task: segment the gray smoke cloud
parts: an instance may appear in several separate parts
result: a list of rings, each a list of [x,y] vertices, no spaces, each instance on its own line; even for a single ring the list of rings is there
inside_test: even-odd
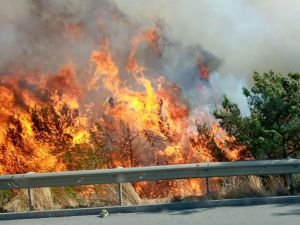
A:
[[[300,34],[299,24],[300,18],[300,2],[297,0],[286,1],[282,0],[229,0],[225,1],[213,0],[180,0],[176,1],[170,0],[155,0],[151,1],[125,0],[120,1],[115,0],[118,6],[125,12],[136,18],[145,18],[150,20],[158,17],[163,19],[169,25],[173,38],[180,41],[184,46],[191,46],[200,44],[203,48],[207,49],[219,58],[222,62],[220,68],[210,76],[210,89],[202,92],[202,100],[213,108],[211,103],[215,104],[220,101],[215,93],[228,95],[231,99],[239,104],[242,109],[243,115],[248,113],[245,99],[241,93],[241,87],[251,85],[251,78],[253,71],[267,71],[271,70],[286,73],[293,71],[300,71],[300,50],[299,52]],[[189,95],[196,95],[192,90]]]
[[[129,0],[114,0],[122,10],[136,18],[141,18],[154,19],[158,17],[163,18],[170,27],[175,38],[186,45],[192,45],[199,44],[221,58],[223,62],[220,72],[238,74],[247,74],[251,73],[255,70],[274,70],[283,72],[296,71],[300,71],[300,65],[299,61],[300,53],[299,49],[300,33],[299,25],[300,17],[300,2],[297,0],[266,0],[262,1],[258,0],[230,0],[226,1],[212,0],[180,0],[176,1],[170,0],[155,0],[151,1]]]
[[[104,32],[100,32],[101,27],[101,23],[111,27],[109,34],[105,34],[111,36],[111,40],[116,42],[116,30],[119,33],[126,29],[121,23],[124,23],[122,14],[114,5],[102,0],[96,1],[89,0],[84,2],[75,0],[76,1],[65,0],[61,1],[55,0],[48,1],[42,0],[27,0],[21,1],[15,0],[9,1],[1,0],[0,19],[0,25],[1,29],[0,38],[0,72],[5,73],[10,68],[14,66],[21,67],[30,70],[42,70],[46,72],[56,71],[58,67],[66,62],[69,56],[80,67],[87,64],[92,50],[97,49],[104,34]],[[113,20],[107,15],[114,15],[121,21]],[[103,19],[100,22],[99,18]]]
[[[300,65],[298,61],[300,57],[299,45],[300,37],[299,23],[300,19],[300,2],[296,0],[266,0],[262,1],[256,0],[225,1],[211,0],[154,0],[150,1],[132,0],[115,0],[111,1],[101,0],[53,0],[49,1],[43,0],[0,0],[0,74],[6,74],[11,68],[20,67],[29,71],[40,70],[47,72],[56,71],[62,64],[67,63],[69,56],[80,71],[88,65],[91,52],[99,47],[101,40],[108,37],[119,65],[124,65],[130,50],[131,38],[148,27],[157,27],[160,31],[159,45],[162,52],[158,55],[145,44],[140,47],[138,53],[138,61],[147,68],[146,73],[154,79],[160,75],[165,75],[172,81],[178,83],[192,107],[211,112],[220,101],[223,94],[227,95],[241,106],[243,114],[247,113],[246,101],[241,92],[241,87],[251,85],[251,75],[253,71],[266,71],[273,70],[281,72],[300,71]],[[210,75],[208,79],[199,79],[199,63],[209,67]],[[128,74],[121,70],[123,78],[130,80]]]

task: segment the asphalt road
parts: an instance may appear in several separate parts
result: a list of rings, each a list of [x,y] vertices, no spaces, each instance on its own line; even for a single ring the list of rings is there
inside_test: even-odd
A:
[[[280,204],[278,205],[266,205],[254,206],[232,207],[205,208],[189,210],[173,211],[164,211],[156,213],[140,213],[118,214],[113,214],[105,218],[101,218],[97,216],[86,216],[64,217],[50,218],[34,219],[18,220],[0,221],[0,225],[96,225],[100,224],[109,225],[169,225],[167,224],[182,225],[196,224],[199,225],[283,225],[296,225],[300,223],[300,204],[286,205]]]

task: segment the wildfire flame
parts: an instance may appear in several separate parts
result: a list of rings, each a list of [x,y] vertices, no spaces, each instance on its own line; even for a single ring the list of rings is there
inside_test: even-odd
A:
[[[105,38],[101,41],[99,49],[92,52],[90,58],[92,73],[87,69],[84,82],[73,64],[63,65],[57,74],[48,74],[39,72],[29,73],[19,69],[0,77],[0,174],[15,173],[57,171],[77,169],[86,169],[156,165],[191,163],[224,160],[238,160],[242,158],[243,147],[234,145],[234,139],[228,136],[215,122],[209,127],[200,127],[203,125],[192,122],[198,119],[191,117],[188,103],[183,97],[179,86],[162,76],[154,78],[147,75],[146,65],[140,65],[137,54],[142,45],[147,45],[161,57],[162,53],[159,43],[160,35],[156,29],[146,29],[132,37],[127,57],[123,65],[116,60],[116,54],[113,50],[109,38]],[[203,187],[197,178],[188,180],[156,182],[155,185],[145,182],[135,184],[136,191],[143,196],[159,197],[172,195],[200,194]],[[65,26],[67,38],[80,38],[85,30],[78,24]],[[107,93],[106,100],[87,104],[87,99],[90,93],[98,93],[99,90]],[[199,74],[202,79],[208,79],[209,69],[203,64],[199,64]],[[121,78],[123,73],[130,74],[132,79],[129,84]],[[192,132],[190,127],[197,127],[199,132]]]

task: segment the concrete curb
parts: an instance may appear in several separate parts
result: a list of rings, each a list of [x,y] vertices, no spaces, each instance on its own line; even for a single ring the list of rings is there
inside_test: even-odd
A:
[[[110,214],[121,213],[127,213],[150,212],[157,212],[165,210],[182,210],[200,208],[223,207],[227,207],[248,206],[252,205],[275,204],[291,204],[300,203],[300,196],[287,196],[283,197],[273,197],[251,198],[220,200],[201,201],[189,202],[168,203],[164,204],[143,205],[131,206],[100,207],[94,208],[89,208],[67,209],[57,210],[35,211],[26,212],[6,213],[0,213],[0,220],[6,220],[29,219],[37,218],[58,217],[76,216],[87,215],[99,215],[100,210],[104,209],[108,210]]]

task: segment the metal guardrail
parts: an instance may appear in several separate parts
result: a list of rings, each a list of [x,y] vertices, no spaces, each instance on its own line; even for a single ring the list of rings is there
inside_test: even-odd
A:
[[[128,182],[144,181],[163,180],[193,178],[206,178],[207,188],[207,192],[209,192],[208,185],[208,177],[221,177],[247,175],[260,175],[283,174],[291,174],[300,173],[300,159],[287,159],[283,160],[273,160],[251,161],[224,162],[210,163],[187,164],[143,167],[127,168],[120,168],[101,170],[94,170],[72,171],[64,172],[42,173],[32,173],[22,174],[4,175],[0,176],[0,189],[17,189],[28,188],[30,197],[30,188],[61,186],[69,186],[95,184],[99,184],[118,183],[120,190],[122,188],[121,184]],[[122,203],[121,192],[119,189],[120,201],[120,205]]]
[[[164,180],[173,179],[195,178],[214,177],[236,176],[245,175],[287,174],[300,173],[300,159],[289,159],[285,160],[275,160],[253,161],[222,162],[212,163],[186,164],[159,166],[140,167],[130,168],[120,168],[101,170],[94,170],[72,171],[64,172],[42,173],[32,173],[22,174],[4,175],[0,176],[0,189],[13,189],[45,187],[60,186],[68,186],[94,184],[122,183],[138,181]]]

